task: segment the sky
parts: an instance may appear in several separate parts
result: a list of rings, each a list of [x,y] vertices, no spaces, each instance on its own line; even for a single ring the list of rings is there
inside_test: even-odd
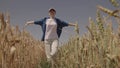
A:
[[[108,1],[110,0],[0,0],[0,12],[7,13],[5,12],[9,12],[10,16],[11,20],[10,18],[11,22],[10,20],[12,26],[18,25],[20,27],[21,31],[24,25],[27,21],[34,20],[34,21],[39,20],[45,17],[48,17],[48,9],[51,8],[51,7],[56,9],[56,17],[62,20],[67,22],[71,22],[73,23],[77,22],[79,23],[80,35],[81,36],[85,33],[87,32],[86,26],[89,25],[89,20],[88,22],[89,17],[93,17],[91,18],[95,20],[96,14],[96,10],[97,10],[96,6],[99,5],[101,5],[112,10],[116,9],[111,5],[112,4]],[[40,40],[42,36],[42,31],[40,26],[36,25],[31,25],[26,27],[26,30],[30,32],[30,33],[35,39]],[[65,27],[63,30],[60,40],[60,42],[63,42],[67,40],[72,36],[76,36],[75,35],[74,27],[68,26],[70,27]],[[118,24],[112,24],[115,26]]]

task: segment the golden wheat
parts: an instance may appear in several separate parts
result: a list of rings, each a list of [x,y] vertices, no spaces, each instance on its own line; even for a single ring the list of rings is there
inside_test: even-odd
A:
[[[88,32],[82,36],[79,36],[79,31],[78,22],[75,28],[76,33],[78,33],[75,36],[71,37],[70,38],[68,42],[62,45],[64,46],[60,47],[58,53],[54,59],[54,63],[53,61],[52,64],[46,61],[46,58],[44,50],[44,46],[43,42],[36,40],[30,35],[30,33],[25,30],[26,29],[20,31],[18,26],[14,27],[10,25],[10,17],[7,13],[7,21],[4,19],[5,15],[1,13],[0,14],[0,55],[0,68],[119,68],[120,66],[120,54],[119,56],[120,48],[120,24],[118,27],[118,32],[115,32],[113,31],[112,22],[110,23],[106,23],[104,22],[102,17],[101,17],[99,12],[97,12],[97,19],[98,20],[94,21],[90,18],[89,20],[90,24],[91,25],[87,26]],[[120,23],[120,21],[117,22]],[[108,22],[107,20],[106,22]]]

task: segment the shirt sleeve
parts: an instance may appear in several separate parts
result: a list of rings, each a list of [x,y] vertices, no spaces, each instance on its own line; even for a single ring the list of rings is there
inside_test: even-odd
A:
[[[62,21],[61,22],[61,26],[64,27],[68,26],[69,25],[68,22]]]
[[[40,19],[42,20],[34,21],[34,24],[38,25],[42,25],[44,21],[44,19]]]

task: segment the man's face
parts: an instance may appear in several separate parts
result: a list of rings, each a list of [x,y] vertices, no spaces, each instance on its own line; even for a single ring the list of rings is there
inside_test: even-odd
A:
[[[51,17],[55,17],[56,12],[54,11],[49,11],[50,18]]]

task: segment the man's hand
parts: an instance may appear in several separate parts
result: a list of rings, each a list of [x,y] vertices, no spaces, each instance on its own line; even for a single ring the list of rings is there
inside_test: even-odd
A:
[[[74,26],[74,30],[78,33],[76,34],[79,34],[79,27],[77,21],[75,24],[71,23],[69,23],[69,26]]]
[[[30,21],[26,22],[25,26],[32,24],[34,24],[34,21]]]

